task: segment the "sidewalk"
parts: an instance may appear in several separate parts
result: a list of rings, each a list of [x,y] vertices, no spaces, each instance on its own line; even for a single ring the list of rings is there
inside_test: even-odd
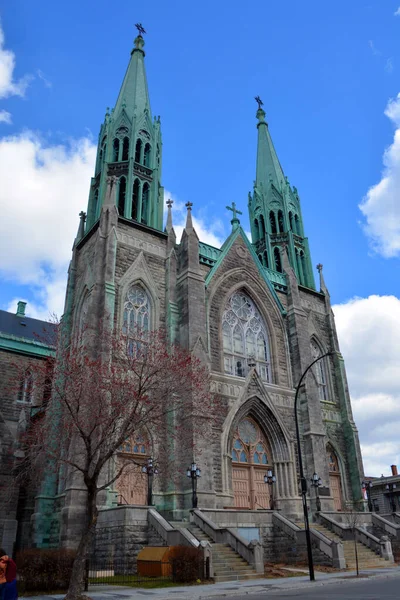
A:
[[[349,578],[352,582],[362,581],[364,578],[355,579],[356,572],[350,572],[327,573],[315,573],[316,582],[310,582],[308,576],[273,579],[257,579],[241,582],[228,582],[205,585],[189,586],[180,586],[168,588],[153,589],[135,588],[120,586],[90,586],[89,591],[85,594],[94,600],[173,600],[199,600],[216,597],[230,598],[239,595],[271,592],[296,588],[320,585],[326,585],[339,582]],[[359,572],[364,576],[376,578],[400,577],[400,567],[387,569],[372,569]],[[61,595],[24,597],[24,600],[61,600],[66,594]]]

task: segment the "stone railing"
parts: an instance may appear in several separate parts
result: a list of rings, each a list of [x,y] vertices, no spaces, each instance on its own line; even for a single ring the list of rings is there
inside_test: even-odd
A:
[[[390,541],[388,537],[384,536],[380,539],[369,532],[363,527],[356,525],[354,528],[356,540],[367,547],[386,560],[393,562],[394,560]],[[352,527],[348,524],[342,522],[340,523],[331,517],[324,513],[319,513],[319,521],[334,533],[345,540],[349,540],[353,539]],[[361,517],[372,523],[372,517],[370,513],[366,515],[362,514]],[[346,519],[345,514],[341,514],[339,518]]]
[[[191,513],[191,521],[197,526],[216,543],[227,544],[256,570],[257,573],[264,573],[263,548],[261,544],[258,540],[247,541],[230,528],[220,528],[208,518],[198,509],[194,509]]]
[[[167,546],[184,546],[195,547],[201,549],[204,565],[204,576],[207,578],[214,576],[211,545],[208,541],[203,541],[199,542],[196,537],[191,534],[186,528],[175,528],[167,521],[154,509],[150,508],[147,514],[148,523],[164,541]]]
[[[182,528],[176,529],[166,521],[155,509],[149,508],[147,516],[148,524],[152,527],[168,546],[174,546],[181,545],[195,547],[199,547],[199,541],[186,529]]]
[[[344,554],[343,544],[330,539],[320,532],[312,529],[310,529],[310,536],[312,545],[322,552],[326,556],[330,559],[333,567],[339,569],[344,569],[346,565]],[[306,545],[306,535],[305,530],[299,527],[278,513],[274,513],[273,518],[273,524],[299,544]]]
[[[400,541],[400,524],[390,521],[379,515],[372,513],[372,524],[382,530],[387,534],[396,539]]]

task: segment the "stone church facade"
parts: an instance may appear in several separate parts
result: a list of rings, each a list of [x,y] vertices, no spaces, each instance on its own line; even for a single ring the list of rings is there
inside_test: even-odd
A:
[[[222,408],[213,432],[213,445],[199,449],[198,462],[203,474],[198,483],[198,504],[200,508],[279,509],[283,515],[295,518],[302,513],[296,444],[294,410],[295,386],[310,363],[319,356],[332,351],[311,370],[300,392],[299,418],[306,477],[309,481],[315,471],[322,480],[320,495],[323,510],[341,510],[362,500],[361,484],[363,469],[358,436],[352,413],[343,359],[340,352],[329,294],[319,265],[319,286],[315,285],[308,243],[304,230],[299,194],[285,176],[275,151],[261,101],[256,114],[258,143],[255,184],[248,198],[252,243],[241,227],[236,206],[231,206],[231,232],[220,249],[200,241],[192,224],[191,205],[188,201],[186,225],[180,243],[176,238],[173,223],[173,203],[169,201],[165,228],[163,224],[164,192],[161,181],[162,145],[160,117],[152,119],[145,68],[144,40],[140,34],[135,40],[128,68],[114,109],[107,113],[100,131],[95,173],[91,181],[87,213],[82,213],[70,268],[63,321],[73,340],[97,329],[105,318],[125,334],[136,325],[151,329],[166,328],[170,340],[178,343],[206,362],[210,369],[212,391],[218,395]],[[34,517],[36,546],[49,545],[49,498],[53,498],[60,517],[59,540],[67,546],[79,527],[79,490],[72,484],[64,490],[46,489],[47,508],[37,500]],[[182,480],[171,485],[166,474],[155,481],[154,504],[168,518],[180,519],[191,506],[191,490],[185,464],[181,464]],[[125,481],[101,497],[105,508],[121,504],[146,505],[146,491],[144,485]],[[151,437],[128,440],[120,455],[136,454],[145,458],[152,455]],[[277,479],[273,487],[264,484],[264,474],[270,469]],[[315,499],[311,493],[311,508],[315,511]]]

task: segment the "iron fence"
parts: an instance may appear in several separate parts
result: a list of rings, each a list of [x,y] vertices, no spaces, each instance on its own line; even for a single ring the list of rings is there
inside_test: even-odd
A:
[[[86,583],[85,587],[87,591],[89,585],[140,585],[144,587],[156,587],[158,583],[165,582],[174,582],[181,581],[181,572],[178,572],[173,562],[163,561],[150,561],[122,559],[103,560],[89,559],[86,562]],[[207,558],[206,563],[199,561],[197,579],[209,578],[209,562]]]

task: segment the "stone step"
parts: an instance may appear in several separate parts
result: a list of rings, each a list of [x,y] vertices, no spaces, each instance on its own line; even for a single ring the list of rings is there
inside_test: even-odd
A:
[[[214,577],[215,584],[216,583],[222,582],[237,581],[242,581],[262,578],[263,576],[262,574],[254,573],[255,574],[245,575],[230,575],[218,576]]]

